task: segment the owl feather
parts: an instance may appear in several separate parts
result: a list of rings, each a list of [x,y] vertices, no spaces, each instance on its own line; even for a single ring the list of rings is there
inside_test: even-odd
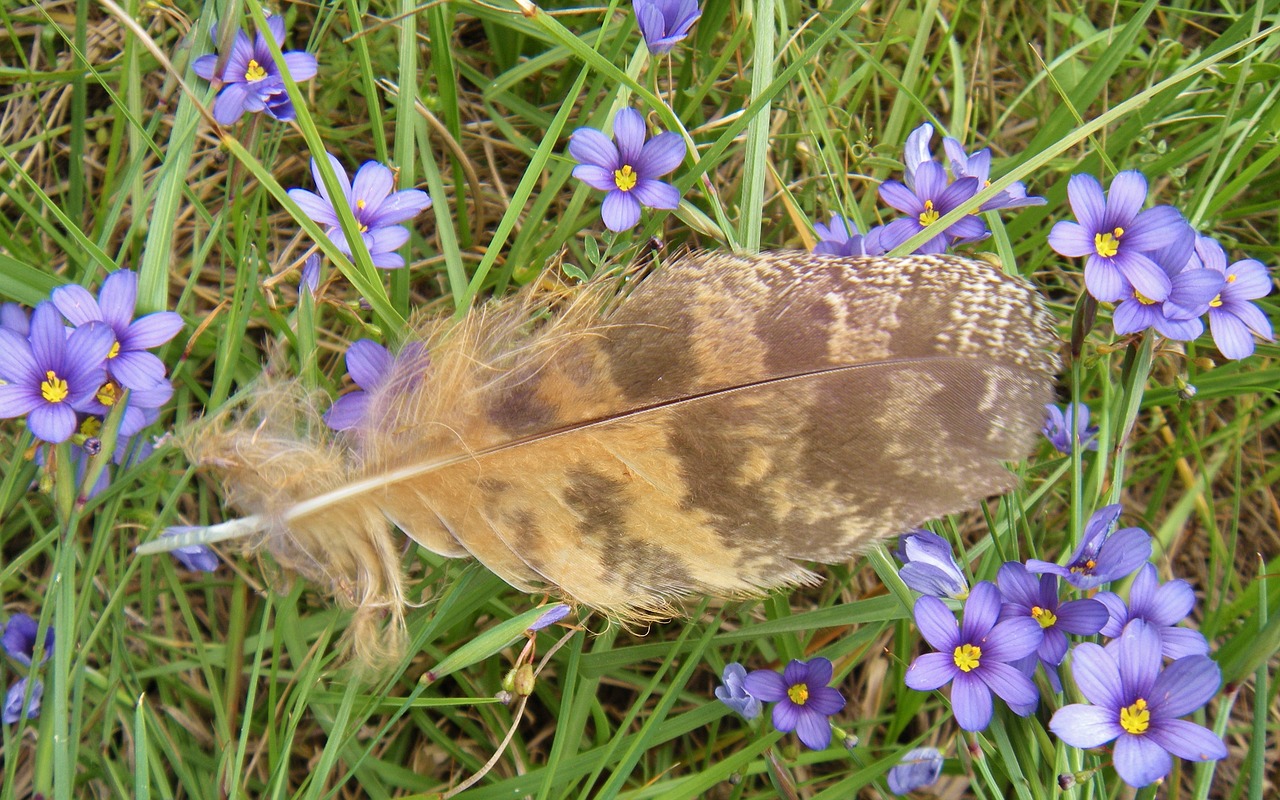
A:
[[[1016,480],[1003,463],[1024,457],[1034,446],[1057,369],[1054,332],[1033,288],[984,262],[957,257],[838,258],[778,253],[757,255],[688,254],[619,290],[617,280],[597,279],[551,301],[530,289],[457,320],[420,322],[369,401],[363,424],[341,434],[328,432],[309,398],[283,385],[265,386],[245,408],[218,417],[183,442],[191,460],[213,472],[229,503],[251,516],[245,526],[282,567],[319,582],[357,610],[353,636],[360,657],[375,661],[399,645],[394,636],[360,634],[388,614],[398,631],[405,600],[392,524],[436,554],[474,557],[512,586],[528,592],[551,592],[625,622],[671,617],[688,596],[746,597],[818,580],[801,562],[844,563],[870,543],[1010,489]]]

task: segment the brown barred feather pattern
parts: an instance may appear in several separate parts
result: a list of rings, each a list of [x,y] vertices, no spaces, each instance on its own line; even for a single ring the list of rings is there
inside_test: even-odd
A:
[[[1057,371],[1054,334],[1033,288],[984,262],[952,256],[832,258],[800,253],[741,255],[700,253],[683,256],[637,282],[619,299],[617,281],[597,280],[555,300],[555,315],[538,314],[547,302],[531,292],[491,304],[461,321],[423,323],[390,379],[372,396],[366,425],[336,438],[328,435],[305,401],[275,386],[235,417],[219,419],[188,440],[189,455],[218,474],[231,503],[265,520],[259,540],[284,567],[320,581],[367,616],[402,612],[401,577],[388,519],[422,545],[447,556],[474,556],[515,588],[551,592],[623,620],[657,619],[677,613],[680,599],[693,596],[743,597],[818,580],[801,562],[844,562],[872,542],[1011,488],[1015,479],[1002,462],[1023,458],[1034,446]]]

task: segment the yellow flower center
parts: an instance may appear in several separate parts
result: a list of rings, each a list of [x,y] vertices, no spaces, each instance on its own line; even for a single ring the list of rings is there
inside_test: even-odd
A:
[[[118,391],[116,386],[112,381],[108,381],[100,387],[95,396],[98,401],[103,405],[109,407],[113,406],[116,402],[118,398]]]
[[[119,354],[120,350],[120,345],[118,341],[113,343],[113,344],[107,355],[107,359],[113,359]]]
[[[1134,294],[1134,298],[1144,305],[1152,305],[1157,302],[1145,296],[1139,292],[1135,289]]]
[[[1217,294],[1209,303],[1209,307],[1217,308],[1222,306],[1222,301],[1221,294]]]
[[[255,82],[261,80],[266,77],[266,70],[255,60],[250,58],[245,74],[245,82]]]
[[[1092,559],[1088,559],[1080,565],[1072,566],[1069,571],[1079,574],[1092,574],[1092,573],[1096,566],[1096,561]]]
[[[96,417],[88,417],[81,423],[79,432],[86,437],[96,437],[100,436],[102,424],[100,419]]]
[[[634,188],[638,181],[638,175],[630,165],[624,165],[619,169],[614,171],[615,184],[619,190],[626,192]]]
[[[1051,610],[1037,606],[1033,606],[1031,610],[1031,615],[1040,625],[1044,630],[1051,627],[1057,622],[1057,617]]]
[[[981,648],[975,645],[969,644],[964,644],[955,648],[953,655],[953,659],[956,666],[964,672],[969,672],[979,667],[981,654]]]
[[[788,689],[787,694],[791,701],[797,705],[803,705],[807,702],[809,695],[807,684],[794,684]]]
[[[924,203],[925,210],[919,215],[918,220],[921,225],[926,227],[934,223],[940,218],[940,214],[936,211],[932,200],[926,200]]]
[[[68,386],[66,381],[58,377],[53,370],[47,371],[45,380],[41,382],[40,387],[42,396],[48,403],[59,403],[63,401],[67,398],[69,391]]]
[[[1124,229],[1120,227],[1116,227],[1112,233],[1099,233],[1095,235],[1095,248],[1097,253],[1101,256],[1109,258],[1115,256],[1119,248],[1119,241],[1124,233]]]
[[[1143,734],[1148,730],[1150,721],[1150,712],[1144,699],[1139,698],[1132,704],[1120,710],[1119,721],[1123,729],[1130,734]]]

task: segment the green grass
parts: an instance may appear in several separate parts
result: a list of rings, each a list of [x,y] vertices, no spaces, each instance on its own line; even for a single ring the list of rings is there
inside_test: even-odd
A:
[[[1067,340],[1083,283],[1079,268],[1048,248],[1051,223],[1067,217],[1067,177],[1141,168],[1158,202],[1173,204],[1237,258],[1280,262],[1278,3],[1055,2],[1038,11],[1012,0],[876,3],[706,0],[702,19],[670,58],[648,56],[625,1],[585,9],[559,1],[536,10],[524,1],[286,5],[287,49],[306,47],[321,61],[317,79],[290,87],[300,113],[292,124],[252,115],[218,133],[207,112],[213,93],[187,66],[209,47],[210,15],[194,5],[67,3],[0,6],[0,299],[33,305],[65,282],[96,288],[112,268],[140,272],[139,311],[178,310],[189,324],[161,353],[177,389],[153,437],[221,408],[260,374],[268,351],[315,388],[338,391],[346,343],[364,337],[397,343],[412,313],[458,314],[559,264],[578,275],[645,256],[655,235],[666,248],[807,248],[816,222],[838,211],[866,226],[890,218],[874,187],[900,174],[904,137],[924,121],[996,156],[991,193],[1020,179],[1048,205],[986,217],[994,236],[979,246],[1041,286]],[[494,699],[521,649],[531,599],[476,566],[411,548],[404,557],[412,598],[409,653],[380,677],[358,679],[340,653],[349,618],[306,582],[287,585],[266,562],[229,550],[215,575],[185,573],[166,557],[137,558],[132,549],[169,526],[227,518],[218,490],[164,443],[141,465],[113,472],[110,488],[79,508],[68,469],[46,476],[30,461],[31,435],[15,420],[0,428],[0,571],[4,617],[26,611],[57,630],[40,718],[3,727],[0,797],[429,797],[449,791],[501,753],[467,798],[887,797],[883,774],[918,742],[943,748],[951,791],[969,797],[1056,798],[1056,775],[1107,763],[1061,745],[1045,728],[1056,698],[1027,722],[1003,712],[983,735],[959,733],[943,696],[904,689],[902,672],[923,646],[910,620],[910,596],[883,550],[850,566],[826,568],[822,587],[754,602],[690,607],[690,618],[634,633],[592,617],[585,630],[538,633],[534,665],[549,654],[523,715]],[[1227,685],[1197,720],[1223,735],[1231,756],[1217,765],[1178,764],[1158,796],[1262,799],[1277,791],[1266,743],[1276,737],[1277,569],[1280,349],[1265,343],[1245,362],[1222,361],[1207,336],[1185,348],[1158,341],[1116,341],[1106,309],[1061,378],[1062,396],[1089,401],[1101,430],[1099,450],[1072,461],[1044,448],[1021,467],[1023,488],[977,513],[935,526],[964,549],[973,579],[991,578],[1005,557],[1059,558],[1093,508],[1114,500],[1154,536],[1160,574],[1190,580],[1200,598],[1191,622],[1209,638]],[[350,167],[372,157],[397,166],[401,185],[428,189],[436,205],[413,223],[408,270],[386,273],[342,257],[284,193],[312,183],[307,160],[325,147]],[[572,180],[567,137],[579,125],[605,126],[627,104],[696,146],[673,178],[685,201],[674,214],[646,213],[636,230],[613,236],[599,222],[600,195]],[[816,654],[831,658],[849,705],[834,721],[860,743],[812,753],[764,725],[748,726],[711,697],[726,661],[761,669]],[[313,238],[322,242],[332,280],[317,303],[297,300],[296,271]],[[1128,796],[1108,766],[1064,795],[1085,799]],[[262,23],[259,2],[230,0],[220,13]],[[5,685],[28,672],[6,660]]]

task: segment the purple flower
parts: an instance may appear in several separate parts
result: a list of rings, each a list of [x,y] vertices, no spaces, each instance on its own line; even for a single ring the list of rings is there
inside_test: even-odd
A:
[[[29,313],[17,303],[2,303],[0,307],[0,328],[9,330],[23,337],[29,335]]]
[[[171,399],[173,392],[172,384],[167,381],[163,381],[148,390],[130,390],[118,432],[121,437],[132,437],[158,418],[158,411]],[[123,397],[123,388],[108,378],[85,404],[82,410],[88,413],[105,417]]]
[[[1150,626],[1138,620],[1127,625],[1114,652],[1092,643],[1079,644],[1073,652],[1073,674],[1081,692],[1092,704],[1070,704],[1058,710],[1050,721],[1050,730],[1066,743],[1077,748],[1095,748],[1114,741],[1114,765],[1121,778],[1132,787],[1145,787],[1167,775],[1172,769],[1171,754],[1194,762],[1225,758],[1226,749],[1222,741],[1208,729],[1180,718],[1204,706],[1220,688],[1221,676],[1218,666],[1206,656],[1191,656],[1176,660],[1162,671],[1160,638]]]
[[[879,187],[879,195],[883,202],[910,217],[893,220],[884,226],[881,236],[881,244],[887,252],[895,248],[974,196],[980,187],[977,178],[962,178],[948,185],[945,169],[935,161],[924,161],[916,168],[914,176],[914,190],[896,181],[886,181]],[[943,253],[950,241],[976,241],[988,235],[986,227],[978,217],[970,214],[936,235],[914,252],[921,253]]]
[[[213,572],[217,570],[221,563],[219,556],[209,547],[205,545],[190,545],[169,551],[171,555],[184,569],[195,572]]]
[[[38,678],[32,683],[29,703],[24,707],[23,703],[27,693],[28,678],[23,677],[10,686],[6,693],[3,708],[0,712],[0,722],[11,724],[18,722],[25,713],[26,719],[34,719],[39,716],[44,688],[43,684]]]
[[[377,415],[374,403],[383,389],[393,392],[407,388],[406,382],[411,383],[421,380],[429,364],[428,351],[418,343],[411,343],[394,356],[384,347],[370,340],[358,340],[349,347],[346,356],[346,363],[349,375],[360,389],[339,397],[324,415],[324,420],[331,429],[342,431],[355,430],[370,422]]]
[[[731,662],[725,666],[722,675],[722,686],[716,687],[714,691],[717,698],[731,709],[747,720],[751,720],[760,715],[762,709],[760,700],[748,693],[745,687],[745,682],[747,675],[745,668],[737,662]]]
[[[747,675],[744,682],[746,693],[762,701],[776,703],[772,710],[772,724],[778,731],[785,732],[795,730],[802,743],[811,749],[822,750],[829,745],[831,737],[829,718],[843,709],[846,701],[836,689],[827,686],[831,679],[833,670],[831,662],[827,658],[816,657],[806,662],[793,659],[785,668],[782,674],[767,670],[756,670]]]
[[[27,415],[27,426],[38,439],[55,444],[68,440],[76,430],[76,410],[85,410],[93,395],[104,382],[104,362],[116,342],[109,325],[99,322],[92,322],[79,326],[68,336],[60,314],[51,302],[45,301],[37,306],[32,316],[29,336],[24,338],[5,327],[0,330],[0,418],[12,418]]]
[[[943,755],[934,747],[922,747],[911,750],[903,756],[898,765],[890,769],[887,778],[889,789],[897,795],[904,795],[931,785],[937,781],[941,774],[944,762]]]
[[[320,264],[320,257],[318,253],[314,253],[307,257],[301,269],[299,282],[300,288],[308,291],[314,296],[319,287]]]
[[[842,216],[833,214],[829,224],[815,223],[814,228],[819,240],[812,252],[816,254],[848,257],[853,256],[870,256],[883,255],[884,250],[879,243],[881,228],[873,228],[865,236],[858,233],[855,224]]]
[[[702,15],[696,0],[635,0],[634,5],[636,19],[650,54],[658,55],[667,53],[679,42],[686,38],[691,27]]]
[[[215,121],[224,125],[235,123],[245,113],[265,112],[277,120],[294,119],[295,112],[284,85],[279,65],[274,61],[263,34],[259,31],[252,42],[243,30],[237,30],[230,53],[220,75],[215,75],[218,57],[215,53],[197,57],[192,64],[193,73],[209,81],[221,81],[222,87],[212,108]],[[314,56],[302,51],[282,52],[287,72],[297,83],[311,79],[317,73],[317,62]],[[268,29],[277,46],[284,41],[285,23],[281,16],[268,16],[266,20]],[[216,23],[210,31],[216,45],[218,37]]]
[[[1087,522],[1081,545],[1065,566],[1030,558],[1026,563],[1029,572],[1054,574],[1064,578],[1074,587],[1084,590],[1091,589],[1108,582],[1126,577],[1149,559],[1152,551],[1151,537],[1141,528],[1126,528],[1112,532],[1121,513],[1121,505],[1115,504],[1098,509]]]
[[[393,269],[405,266],[404,258],[394,251],[406,243],[411,233],[401,224],[432,206],[432,199],[424,192],[413,188],[394,192],[395,174],[387,167],[371,160],[362,165],[351,183],[341,162],[331,154],[325,153],[343,191],[343,202],[349,207],[358,225],[358,229],[376,268]],[[312,158],[311,167],[319,194],[299,188],[289,189],[288,194],[312,220],[326,228],[325,233],[345,255],[351,256],[352,251],[341,229],[333,201],[324,185],[316,160]]]
[[[151,390],[162,384],[167,386],[165,365],[148,350],[169,342],[182,329],[184,322],[179,314],[167,311],[156,312],[134,319],[138,281],[135,271],[121,269],[111,273],[104,281],[96,299],[83,287],[73,284],[55,289],[51,297],[53,303],[69,323],[77,327],[92,322],[105,322],[115,334],[116,344],[108,354],[106,365],[108,375],[120,385],[135,390]],[[168,402],[166,397],[152,408]]]
[[[616,232],[628,230],[639,222],[641,205],[659,209],[676,209],[681,197],[676,187],[655,178],[671,172],[681,164],[687,152],[686,144],[678,134],[664,131],[646,142],[646,128],[643,116],[632,108],[623,108],[614,118],[614,138],[612,142],[600,131],[589,127],[577,128],[570,138],[569,153],[579,164],[573,170],[573,175],[592,188],[607,192],[602,207],[602,218],[607,228]]]
[[[1060,453],[1071,454],[1073,447],[1089,450],[1097,450],[1098,446],[1096,439],[1098,432],[1097,426],[1089,427],[1090,411],[1088,406],[1082,403],[1068,403],[1063,410],[1052,404],[1046,404],[1046,419],[1041,432]]]
[[[1238,261],[1228,266],[1225,252],[1217,242],[1206,236],[1198,236],[1195,245],[1196,253],[1206,269],[1220,273],[1224,281],[1220,293],[1210,301],[1208,311],[1211,334],[1218,349],[1229,359],[1244,359],[1254,352],[1253,333],[1267,341],[1273,341],[1272,325],[1266,316],[1252,301],[1271,293],[1272,282],[1266,268],[1261,262],[1251,259]]]
[[[937,652],[923,654],[914,660],[905,676],[906,686],[921,691],[932,691],[952,682],[952,708],[959,725],[967,731],[980,731],[989,726],[993,713],[992,692],[1006,701],[1015,713],[1025,716],[1033,711],[1038,701],[1038,692],[1030,679],[1010,664],[1034,652],[1042,639],[1042,629],[1036,621],[1027,616],[1000,620],[1001,604],[1000,592],[994,584],[984,581],[975,585],[964,606],[963,625],[958,625],[953,614],[940,599],[930,596],[919,597],[914,608],[914,617],[923,637]]]
[[[895,556],[904,564],[898,574],[909,588],[927,595],[960,599],[967,597],[969,590],[967,579],[957,563],[949,543],[937,534],[921,529],[915,529],[901,536]]]
[[[1033,672],[1037,662],[1043,663],[1055,690],[1061,690],[1056,668],[1064,660],[1068,647],[1067,634],[1080,635],[1092,635],[1099,632],[1108,619],[1108,610],[1103,604],[1092,599],[1082,599],[1062,603],[1059,597],[1058,576],[1049,574],[1034,578],[1020,562],[1007,562],[998,570],[997,581],[1003,599],[1001,619],[1029,618],[1035,621],[1042,630],[1042,638],[1035,654],[1025,657],[1024,663],[1017,664],[1027,675]]]
[[[1160,585],[1155,565],[1147,563],[1137,573],[1130,589],[1128,606],[1114,592],[1099,592],[1094,598],[1107,608],[1109,618],[1100,631],[1106,637],[1118,637],[1131,620],[1143,620],[1160,638],[1162,654],[1167,658],[1176,659],[1194,655],[1208,655],[1209,647],[1205,637],[1197,631],[1176,626],[1190,613],[1195,603],[1195,594],[1190,584],[1181,580],[1172,580]],[[1109,649],[1118,645],[1117,640],[1107,644]]]
[[[24,613],[17,613],[11,617],[5,627],[3,635],[0,639],[0,645],[6,654],[24,666],[31,666],[38,634],[38,621]],[[41,664],[48,660],[54,647],[54,631],[51,625],[45,631]]]
[[[532,632],[544,629],[558,622],[567,617],[571,610],[569,605],[563,603],[559,603],[547,607],[540,617],[531,624],[527,630]]]
[[[986,147],[971,155],[967,154],[958,140],[950,137],[943,138],[944,150],[950,163],[953,176],[957,179],[968,177],[976,178],[979,182],[979,191],[990,185],[991,151]],[[1012,208],[1043,205],[1047,202],[1044,197],[1027,195],[1025,185],[1021,182],[1015,182],[993,198],[980,206],[979,211],[990,211],[1005,208]]]
[[[1125,171],[1116,175],[1105,197],[1099,181],[1090,175],[1073,175],[1068,184],[1069,203],[1079,222],[1058,221],[1050,232],[1049,243],[1056,252],[1067,257],[1087,257],[1084,272],[1088,292],[1101,302],[1116,302],[1129,298],[1135,289],[1149,300],[1161,302],[1168,298],[1172,285],[1169,275],[1150,258],[1149,252],[1160,249],[1186,224],[1179,212],[1170,205],[1141,210],[1147,195],[1147,181],[1139,171]]]
[[[1204,269],[1187,269],[1171,277],[1171,287],[1165,302],[1158,302],[1147,298],[1136,289],[1131,288],[1130,295],[1117,306],[1113,314],[1114,331],[1119,335],[1125,335],[1152,328],[1167,338],[1180,341],[1191,341],[1203,334],[1204,324],[1198,317],[1209,309],[1211,300],[1217,296],[1224,283],[1222,275],[1212,270]]]

